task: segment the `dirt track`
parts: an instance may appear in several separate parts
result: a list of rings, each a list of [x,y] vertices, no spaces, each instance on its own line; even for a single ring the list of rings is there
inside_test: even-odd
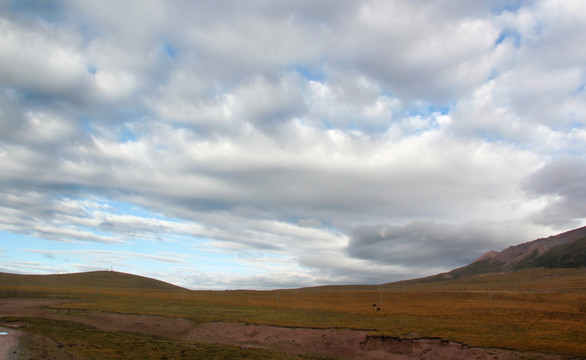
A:
[[[321,329],[291,328],[257,325],[218,322],[197,324],[189,320],[168,317],[94,312],[73,312],[43,309],[39,307],[60,303],[59,301],[42,299],[0,299],[0,318],[6,316],[30,316],[75,321],[104,330],[121,331],[153,335],[191,343],[214,343],[229,344],[248,347],[259,347],[292,354],[318,355],[341,359],[361,359],[374,360],[395,359],[400,360],[423,359],[446,359],[461,360],[476,359],[509,360],[526,359],[543,360],[564,359],[564,357],[542,354],[520,352],[498,349],[473,348],[462,344],[439,339],[417,338],[401,338],[370,335],[365,331],[342,329]]]
[[[21,334],[19,331],[2,327],[0,327],[0,332],[5,332],[9,334],[4,335],[0,335],[0,359],[11,360],[16,360],[18,357],[18,352],[17,352],[19,341]]]

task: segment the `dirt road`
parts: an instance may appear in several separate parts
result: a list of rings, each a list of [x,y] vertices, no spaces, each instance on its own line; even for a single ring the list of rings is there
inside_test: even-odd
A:
[[[21,333],[17,330],[0,327],[0,359],[12,360],[16,360],[18,357],[18,348],[19,340]]]

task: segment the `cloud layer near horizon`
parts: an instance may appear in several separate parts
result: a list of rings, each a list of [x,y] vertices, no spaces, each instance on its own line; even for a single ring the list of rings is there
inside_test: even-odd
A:
[[[431,274],[468,263],[483,253],[586,224],[584,193],[586,186],[586,49],[580,40],[586,38],[586,5],[579,1],[495,1],[490,8],[484,2],[362,1],[229,1],[207,2],[175,1],[60,1],[45,3],[0,0],[0,211],[2,271],[47,272],[115,268],[160,278],[194,288],[272,288],[337,283],[378,283]],[[12,234],[28,238],[19,245],[8,245]]]

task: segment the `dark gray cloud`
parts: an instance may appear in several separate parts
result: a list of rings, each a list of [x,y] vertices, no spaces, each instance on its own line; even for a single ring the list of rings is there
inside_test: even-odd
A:
[[[382,264],[392,264],[415,268],[434,267],[454,268],[462,264],[467,264],[488,250],[500,249],[499,234],[494,234],[494,229],[488,224],[461,224],[455,225],[430,221],[418,220],[403,226],[377,225],[359,227],[353,230],[347,251],[352,256],[368,260],[372,260]]]
[[[544,207],[534,214],[531,219],[537,223],[548,225],[561,229],[579,225],[586,212],[586,194],[584,190],[586,186],[586,160],[581,157],[562,157],[549,162],[525,180],[522,188],[531,195],[546,200]]]

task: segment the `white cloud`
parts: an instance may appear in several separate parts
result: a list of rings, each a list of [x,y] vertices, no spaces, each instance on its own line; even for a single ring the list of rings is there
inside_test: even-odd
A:
[[[516,24],[523,37],[527,42],[527,48],[522,51],[522,60],[548,68],[573,67],[586,61],[586,51],[574,43],[575,39],[583,38],[586,34],[586,26],[582,20],[582,16],[586,10],[583,2],[574,0],[570,1],[543,0],[536,3],[535,7],[529,7],[520,11],[515,20]]]
[[[480,17],[468,17],[466,13],[459,16],[443,17],[437,16],[437,11],[442,12],[432,3],[419,3],[403,1],[384,2],[380,1],[370,1],[362,3],[356,17],[349,22],[345,28],[340,29],[342,36],[337,35],[335,54],[351,62],[374,78],[380,79],[392,92],[407,100],[442,101],[449,101],[482,83],[498,65],[500,49],[493,46],[500,33],[491,22],[491,16]]]
[[[269,71],[276,67],[286,67],[301,63],[311,63],[315,57],[319,56],[321,44],[312,40],[323,30],[319,27],[307,27],[304,23],[299,23],[294,16],[281,16],[274,18],[268,16],[258,17],[250,13],[246,16],[242,16],[232,13],[226,15],[226,19],[205,24],[202,28],[194,27],[187,33],[190,43],[198,49],[212,62],[229,75],[238,78],[248,72],[252,73]],[[238,55],[238,61],[234,61],[234,54]],[[221,16],[217,12],[214,16]],[[218,77],[224,77],[220,73]]]
[[[27,91],[39,92],[44,95],[66,94],[73,97],[77,96],[75,92],[83,89],[83,85],[88,79],[85,56],[79,49],[81,37],[73,31],[57,27],[49,23],[43,22],[34,22],[30,24],[21,24],[10,20],[4,17],[0,17],[0,41],[3,45],[0,50],[0,80],[4,86],[8,85]]]
[[[321,283],[377,282],[444,271],[479,255],[481,251],[552,234],[553,229],[583,224],[577,189],[584,188],[580,170],[586,143],[584,134],[586,70],[582,43],[584,7],[580,1],[421,2],[420,1],[304,2],[110,2],[92,3],[63,1],[44,8],[1,5],[0,36],[0,120],[0,225],[6,231],[37,237],[46,247],[38,251],[80,251],[79,246],[96,251],[93,259],[77,257],[66,265],[53,260],[50,266],[60,270],[104,267],[100,251],[110,251],[124,269],[157,274],[196,287],[254,287],[317,285]],[[552,176],[560,172],[572,179],[572,185],[559,186]],[[25,269],[26,263],[5,252],[14,269]],[[42,258],[31,261],[30,268],[45,269]],[[389,233],[374,242],[373,234],[384,228]],[[151,270],[143,264],[149,261],[167,266]],[[184,251],[195,257],[170,260]],[[408,265],[402,258],[421,263]]]
[[[135,75],[125,71],[117,72],[100,71],[95,74],[95,84],[101,95],[108,99],[117,99],[131,95],[138,85]]]

